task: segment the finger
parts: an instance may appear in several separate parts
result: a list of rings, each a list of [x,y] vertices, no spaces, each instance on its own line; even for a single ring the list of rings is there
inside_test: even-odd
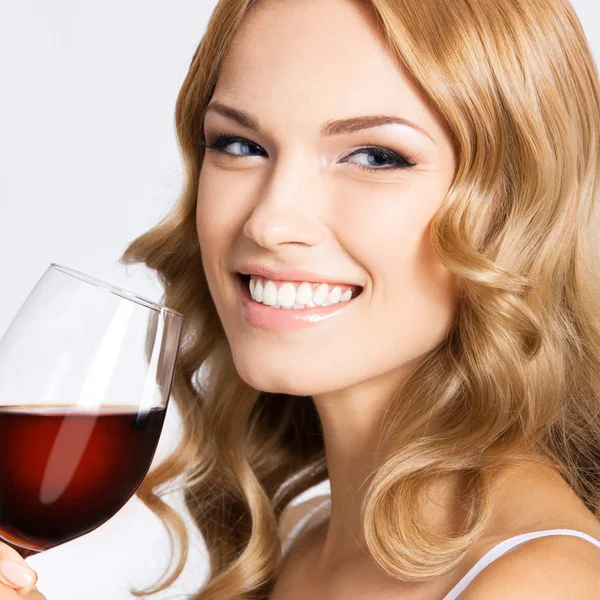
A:
[[[23,597],[18,594],[14,589],[6,587],[5,585],[0,584],[0,600],[23,600]]]
[[[5,587],[4,585],[0,585],[0,600],[48,600],[39,590],[36,585],[33,590],[24,596],[23,596],[17,591],[13,589]]]
[[[37,574],[14,549],[4,544],[0,544],[0,584],[3,584],[19,592],[19,596],[23,597],[35,587],[38,578]]]

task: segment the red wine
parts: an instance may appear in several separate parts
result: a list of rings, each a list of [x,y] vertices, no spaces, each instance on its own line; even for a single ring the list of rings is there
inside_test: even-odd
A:
[[[27,555],[47,549],[92,531],[119,511],[133,494],[145,476],[152,461],[164,422],[165,408],[155,408],[142,413],[137,407],[104,407],[91,411],[75,407],[23,406],[0,407],[0,540],[8,543]]]

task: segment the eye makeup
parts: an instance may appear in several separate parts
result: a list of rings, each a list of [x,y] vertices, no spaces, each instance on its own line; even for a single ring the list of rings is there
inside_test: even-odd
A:
[[[341,162],[348,162],[349,158],[362,155],[376,159],[368,164],[353,163],[361,169],[371,172],[411,169],[418,164],[414,162],[415,156],[411,154],[403,154],[384,147],[367,145],[353,151],[343,158]],[[259,145],[244,137],[232,135],[218,135],[210,140],[200,140],[199,144],[206,149],[214,151],[228,158],[237,160],[259,156],[268,157],[267,152]],[[257,154],[237,153],[227,149],[233,145],[238,145],[238,151],[245,148],[259,153]],[[382,160],[386,164],[381,164]]]

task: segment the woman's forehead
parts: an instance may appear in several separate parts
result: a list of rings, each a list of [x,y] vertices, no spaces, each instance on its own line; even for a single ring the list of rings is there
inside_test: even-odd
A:
[[[413,122],[433,135],[440,134],[440,125],[409,77],[378,34],[365,10],[358,9],[355,3],[348,0],[332,0],[292,3],[280,0],[250,14],[236,35],[221,66],[214,96],[253,115],[268,115],[268,120],[320,130],[327,121],[366,115],[394,114]]]
[[[312,69],[317,69],[314,75],[336,71],[345,76],[367,64],[379,71],[381,61],[394,67],[386,42],[378,32],[372,17],[349,0],[327,0],[315,2],[288,2],[281,0],[273,5],[268,5],[247,15],[235,35],[224,63],[234,62],[239,69],[249,68],[258,70],[265,66],[284,73],[293,66],[295,71],[301,70],[306,76],[312,75]]]

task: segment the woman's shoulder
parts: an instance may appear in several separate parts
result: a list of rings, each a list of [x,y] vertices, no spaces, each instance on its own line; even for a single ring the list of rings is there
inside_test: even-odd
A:
[[[508,485],[504,497],[498,500],[503,510],[502,523],[491,536],[487,536],[474,545],[463,567],[472,567],[491,550],[495,557],[476,576],[461,595],[461,600],[494,600],[506,597],[508,588],[513,598],[592,598],[599,597],[600,583],[600,522],[568,485],[565,481],[543,472],[538,475],[514,480],[515,485]]]
[[[548,535],[543,537],[532,538],[510,550],[492,562],[476,576],[460,596],[461,600],[505,600],[509,589],[511,598],[544,598],[548,600],[557,600],[565,598],[597,598],[600,590],[600,541],[596,544],[575,535]]]

